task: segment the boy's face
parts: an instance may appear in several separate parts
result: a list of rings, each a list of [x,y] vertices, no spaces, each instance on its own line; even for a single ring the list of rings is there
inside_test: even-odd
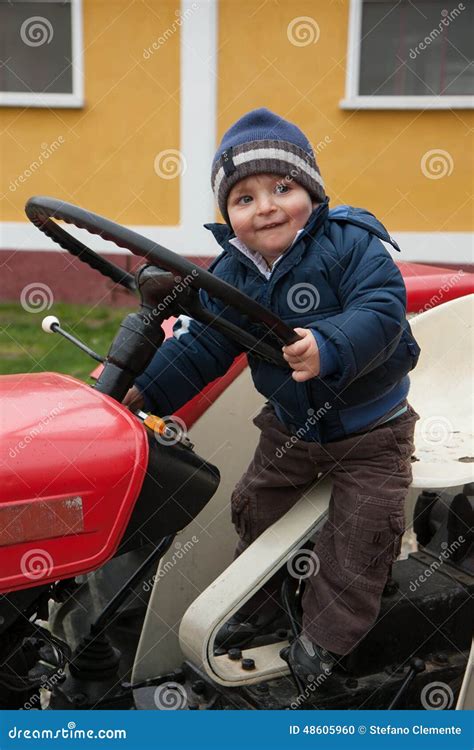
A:
[[[250,249],[259,252],[270,265],[278,257],[287,249],[292,242],[298,230],[304,227],[317,202],[312,200],[308,192],[294,180],[271,174],[259,174],[241,180],[230,191],[227,204],[228,215],[236,236]]]

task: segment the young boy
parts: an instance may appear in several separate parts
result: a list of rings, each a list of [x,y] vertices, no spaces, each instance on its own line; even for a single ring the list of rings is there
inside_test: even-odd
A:
[[[415,367],[419,352],[405,317],[405,290],[402,277],[380,239],[396,245],[376,218],[365,210],[343,206],[330,211],[322,180],[310,143],[298,127],[264,108],[248,112],[225,133],[212,165],[212,186],[226,224],[207,224],[224,251],[212,265],[212,271],[276,313],[302,337],[296,343],[282,348],[288,370],[248,355],[254,385],[268,400],[254,422],[262,431],[253,461],[238,483],[231,498],[232,518],[240,537],[235,554],[240,554],[253,540],[291,508],[322,472],[332,477],[333,489],[326,523],[317,534],[312,556],[317,563],[315,574],[306,579],[303,601],[303,632],[291,645],[286,658],[299,676],[330,674],[340,655],[348,654],[373,626],[379,612],[382,593],[393,562],[398,557],[404,526],[404,501],[410,484],[414,426],[418,416],[406,402],[409,386],[408,372]],[[142,406],[159,414],[171,414],[230,366],[240,348],[205,325],[184,317],[176,322],[173,339],[167,340],[124,401],[132,408]],[[277,597],[282,576],[276,576],[223,627],[217,640],[228,645],[239,643],[262,631],[281,609]],[[202,303],[256,334],[259,330],[244,317],[224,309],[224,305],[202,293]]]

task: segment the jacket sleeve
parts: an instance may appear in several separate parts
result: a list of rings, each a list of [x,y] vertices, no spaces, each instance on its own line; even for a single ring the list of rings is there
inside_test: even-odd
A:
[[[183,315],[178,318],[173,328],[173,337],[165,341],[157,351],[147,368],[135,381],[135,385],[143,395],[146,409],[162,415],[171,415],[203,389],[209,383],[226,372],[235,358],[243,350],[238,346],[209,326]],[[224,306],[220,301],[210,298],[202,289],[200,293],[201,304],[215,314],[222,313]]]
[[[338,391],[357,378],[376,368],[389,358],[399,343],[405,322],[406,292],[402,276],[394,262],[380,240],[370,233],[362,231],[352,235],[352,245],[344,254],[341,260],[342,267],[338,291],[342,312],[310,324],[318,341],[318,334],[331,344],[331,365],[325,375],[325,382]]]

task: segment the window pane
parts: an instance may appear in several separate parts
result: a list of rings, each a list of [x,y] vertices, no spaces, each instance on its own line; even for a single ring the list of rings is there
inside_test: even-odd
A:
[[[472,58],[473,59],[474,3],[470,0],[452,6],[444,0],[403,0],[399,2],[385,2],[381,0],[370,0],[363,3],[360,78],[359,95],[468,95],[474,93]]]
[[[69,62],[72,58],[71,2],[26,2],[15,0],[0,0],[0,90],[6,92],[21,92],[72,93],[72,66]]]

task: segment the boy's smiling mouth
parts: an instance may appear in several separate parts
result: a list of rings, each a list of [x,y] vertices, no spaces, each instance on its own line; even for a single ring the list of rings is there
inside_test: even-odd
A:
[[[258,231],[272,229],[276,228],[280,226],[285,222],[280,222],[282,223],[274,223],[268,224],[262,227],[260,227]]]

